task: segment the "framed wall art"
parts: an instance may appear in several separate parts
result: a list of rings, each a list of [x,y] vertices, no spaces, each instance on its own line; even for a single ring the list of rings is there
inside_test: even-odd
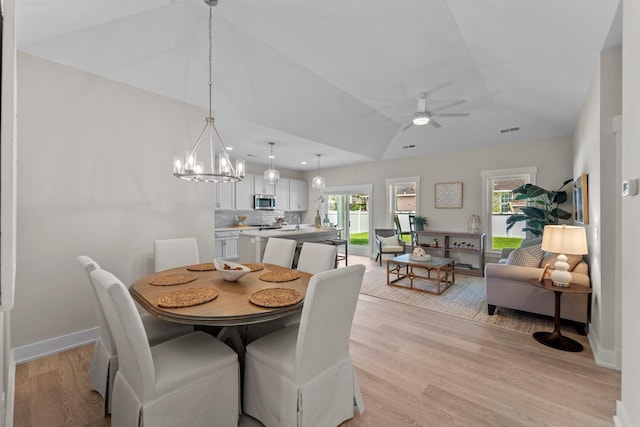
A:
[[[435,183],[435,208],[462,208],[463,206],[462,198],[463,192],[463,182],[449,182],[445,183]]]
[[[573,185],[573,201],[574,223],[579,224],[583,224],[585,225],[589,223],[588,196],[588,175],[584,172],[581,176],[575,179]]]

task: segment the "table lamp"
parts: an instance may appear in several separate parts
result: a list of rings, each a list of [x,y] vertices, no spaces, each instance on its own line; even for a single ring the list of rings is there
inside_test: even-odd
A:
[[[554,285],[560,287],[568,287],[572,278],[567,261],[568,259],[565,254],[574,255],[583,255],[588,253],[586,234],[584,227],[564,225],[546,225],[544,229],[541,247],[542,250],[559,254],[553,270],[550,277]]]

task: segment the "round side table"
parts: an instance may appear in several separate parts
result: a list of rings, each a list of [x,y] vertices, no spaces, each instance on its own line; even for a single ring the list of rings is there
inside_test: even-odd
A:
[[[555,305],[554,328],[553,332],[535,332],[533,335],[534,339],[542,344],[559,350],[571,352],[579,352],[583,351],[583,346],[578,342],[561,334],[560,329],[561,296],[564,293],[589,294],[593,292],[591,288],[575,284],[571,284],[567,287],[563,287],[553,286],[551,279],[546,279],[541,282],[535,279],[530,279],[529,283],[534,286],[553,291],[555,295]]]

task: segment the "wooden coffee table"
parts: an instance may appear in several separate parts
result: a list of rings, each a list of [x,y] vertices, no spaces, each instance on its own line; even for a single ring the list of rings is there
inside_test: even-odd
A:
[[[578,342],[561,334],[560,327],[561,297],[563,293],[567,293],[588,294],[592,293],[592,289],[581,285],[571,284],[567,287],[560,287],[552,285],[552,280],[546,279],[541,282],[535,279],[530,279],[529,283],[537,287],[553,291],[555,295],[555,305],[554,328],[553,332],[536,332],[532,335],[537,341],[545,345],[559,350],[571,352],[579,352],[583,351],[583,346]]]
[[[406,286],[394,284],[403,279],[408,278],[410,283],[409,288],[438,295],[454,284],[455,277],[454,268],[455,261],[451,258],[433,257],[426,261],[414,261],[409,258],[409,254],[405,254],[400,256],[387,260],[387,284],[393,286],[406,287]],[[415,279],[421,279],[435,282],[436,286],[436,291],[413,287],[413,283]],[[427,276],[416,274],[424,269],[427,273]],[[391,280],[391,275],[396,275],[395,279]],[[432,271],[435,271],[435,277],[431,276]]]

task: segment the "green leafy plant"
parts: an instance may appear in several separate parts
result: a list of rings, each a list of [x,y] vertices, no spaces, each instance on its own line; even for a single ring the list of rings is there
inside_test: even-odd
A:
[[[507,218],[507,226],[506,230],[509,231],[517,222],[525,221],[525,227],[521,230],[527,232],[539,237],[542,233],[545,225],[554,224],[558,224],[560,220],[570,219],[572,214],[558,207],[567,201],[567,192],[561,189],[574,180],[570,179],[565,181],[559,189],[555,191],[547,190],[532,184],[525,184],[513,190],[514,200],[527,200],[527,206],[523,207],[519,213],[514,214]]]
[[[425,230],[424,229],[425,226],[428,225],[428,221],[427,217],[416,215],[413,220],[415,229],[417,231]]]

